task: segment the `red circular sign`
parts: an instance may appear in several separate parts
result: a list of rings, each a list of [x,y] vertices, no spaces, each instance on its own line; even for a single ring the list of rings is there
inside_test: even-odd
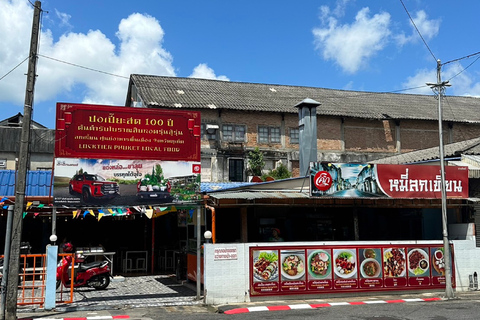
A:
[[[332,178],[330,174],[326,171],[320,171],[315,174],[314,179],[314,183],[318,190],[322,191],[326,191],[331,187],[332,183]]]

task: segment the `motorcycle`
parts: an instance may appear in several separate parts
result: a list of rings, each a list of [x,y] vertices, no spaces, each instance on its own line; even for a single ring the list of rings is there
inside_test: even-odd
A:
[[[65,287],[69,287],[71,285],[71,281],[70,277],[71,271],[69,268],[74,260],[74,263],[78,262],[78,269],[74,271],[73,287],[90,286],[97,290],[103,290],[110,284],[110,268],[107,261],[99,261],[87,263],[84,263],[85,257],[78,253],[75,259],[73,259],[73,255],[65,255],[57,266],[57,271],[56,275],[57,279],[57,290],[62,283]]]

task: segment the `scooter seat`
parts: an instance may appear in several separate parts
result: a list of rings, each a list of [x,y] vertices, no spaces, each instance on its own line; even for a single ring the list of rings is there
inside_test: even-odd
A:
[[[85,271],[92,268],[98,267],[102,267],[104,265],[105,261],[97,261],[93,262],[82,264],[79,265],[79,270],[84,271]]]

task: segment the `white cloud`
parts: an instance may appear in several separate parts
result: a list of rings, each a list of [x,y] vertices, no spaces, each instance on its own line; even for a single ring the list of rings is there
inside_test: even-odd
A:
[[[214,70],[210,68],[207,64],[203,63],[202,63],[197,66],[194,69],[192,73],[189,77],[194,78],[211,79],[218,80],[229,81],[229,78],[223,75],[217,76],[215,74]]]
[[[67,94],[75,90],[82,89],[81,94],[74,97],[76,102],[124,105],[129,74],[136,73],[175,76],[172,56],[162,45],[164,33],[158,21],[151,16],[135,13],[120,22],[117,35],[120,41],[119,48],[99,30],[91,30],[86,33],[65,33],[55,42],[50,30],[42,31],[40,39],[35,98],[37,102],[53,99],[60,93]],[[26,1],[14,0],[10,1],[0,0],[0,34],[4,35],[2,42],[9,45],[0,45],[0,75],[4,74],[28,56],[33,8]],[[24,93],[27,62],[0,82],[0,101],[22,104]],[[62,23],[68,23],[69,14],[57,14]],[[91,69],[126,77],[118,77],[95,71]]]
[[[133,73],[172,76],[176,76],[172,55],[162,46],[165,33],[160,24],[154,17],[144,14],[134,13],[120,21],[116,35],[119,41],[118,46],[100,30],[91,30],[86,33],[66,32],[56,42],[50,30],[41,30],[35,97],[36,102],[56,100],[59,95],[69,98],[71,102],[116,105],[124,105],[129,76]],[[3,44],[0,48],[0,78],[28,57],[34,8],[25,0],[0,0],[0,32]],[[22,65],[0,81],[0,101],[23,106],[27,68],[28,64],[26,60]],[[229,80],[226,76],[215,76],[214,71],[205,64],[200,64],[194,71],[192,76]],[[56,11],[56,15],[48,17],[53,24],[71,29],[69,14]],[[110,74],[122,76],[118,77]],[[50,111],[54,111],[53,106]]]
[[[440,19],[433,19],[429,20],[425,11],[421,10],[416,12],[416,16],[412,18],[420,33],[425,40],[429,40],[438,35],[440,27],[441,21]],[[412,31],[411,35],[407,36],[404,34],[400,34],[396,36],[397,42],[401,45],[411,42],[419,41],[420,39],[418,33],[415,28],[409,20],[408,22],[411,27]]]
[[[455,64],[450,64],[443,68],[441,73],[442,81],[449,80],[452,86],[447,88],[447,95],[480,97],[480,83],[475,75],[468,72],[459,62]],[[423,94],[431,94],[432,92],[430,88],[425,83],[437,83],[437,73],[435,69],[422,69],[417,71],[415,75],[407,78],[407,80],[402,84],[403,88],[408,89],[414,88],[416,89],[409,90],[408,93]]]
[[[361,68],[366,66],[369,60],[387,44],[390,33],[389,27],[390,21],[390,15],[385,12],[370,16],[369,8],[363,8],[357,14],[355,20],[352,24],[346,24],[340,25],[337,19],[332,15],[327,7],[321,7],[321,14],[322,28],[315,28],[313,32],[316,49],[320,51],[325,60],[334,60],[345,71],[349,73],[355,73]],[[341,11],[337,10],[337,14]]]
[[[60,26],[64,26],[65,27],[70,28],[72,27],[69,21],[71,17],[72,16],[61,12],[56,9],[55,8],[55,13],[57,17],[60,21]]]

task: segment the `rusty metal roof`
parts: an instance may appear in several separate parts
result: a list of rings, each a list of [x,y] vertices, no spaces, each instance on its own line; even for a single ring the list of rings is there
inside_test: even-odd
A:
[[[299,113],[295,105],[306,98],[314,99],[322,104],[317,109],[318,115],[348,117],[370,119],[393,119],[398,120],[405,119],[438,120],[437,103],[433,95],[423,95],[391,93],[350,91],[312,87],[226,81],[133,74],[130,78],[130,83],[127,94],[126,105],[130,107],[131,101],[141,100],[144,107],[154,107],[180,109],[225,109],[252,112]],[[455,122],[480,123],[480,99],[471,97],[448,96],[449,108],[443,109],[443,121]],[[131,90],[136,90],[134,95]]]

